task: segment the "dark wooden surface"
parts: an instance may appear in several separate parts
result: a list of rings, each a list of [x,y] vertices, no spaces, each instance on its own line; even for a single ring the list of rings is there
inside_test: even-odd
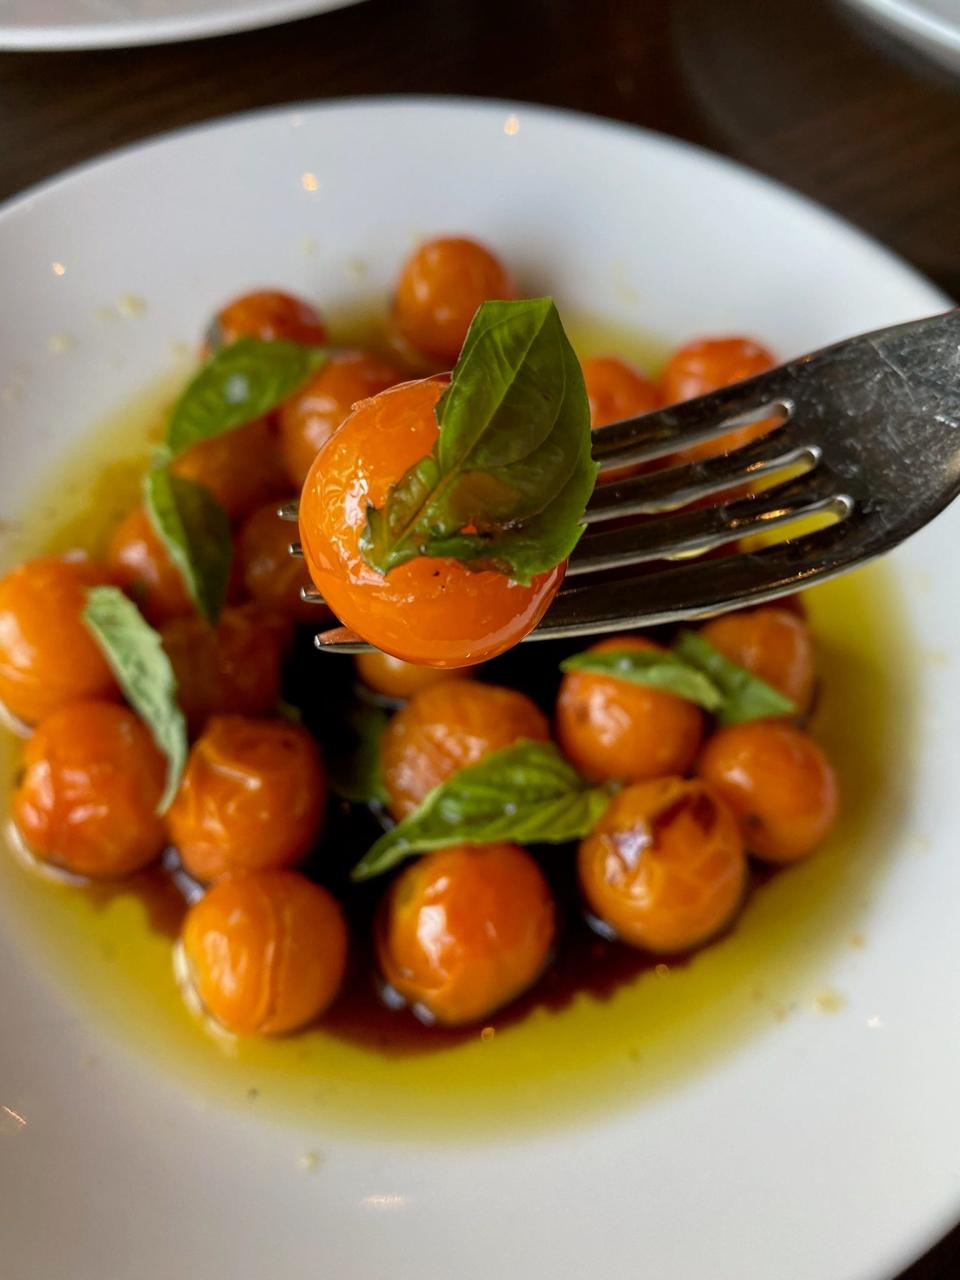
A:
[[[960,297],[960,82],[858,22],[827,0],[369,0],[359,6],[279,28],[216,40],[152,48],[68,54],[0,54],[0,198],[110,147],[210,117],[281,102],[342,95],[415,92],[497,96],[561,105],[631,121],[709,146],[754,166],[821,201],[891,246],[954,295]],[[949,1280],[960,1275],[960,1230],[905,1273],[904,1280]]]

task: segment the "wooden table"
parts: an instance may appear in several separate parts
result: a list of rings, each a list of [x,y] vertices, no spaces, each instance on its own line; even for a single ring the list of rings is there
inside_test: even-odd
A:
[[[858,24],[826,0],[368,0],[363,5],[271,30],[183,45],[89,53],[0,55],[0,198],[110,147],[209,117],[281,102],[343,95],[416,92],[499,96],[571,107],[634,122],[723,151],[803,191],[881,239],[950,292],[960,297],[960,83]],[[943,1280],[960,1274],[960,1229],[906,1273],[903,1280]]]

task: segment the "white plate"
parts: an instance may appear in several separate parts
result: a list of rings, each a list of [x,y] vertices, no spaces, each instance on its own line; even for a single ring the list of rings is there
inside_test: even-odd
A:
[[[359,0],[159,0],[0,0],[0,49],[37,50],[88,49],[153,44],[197,39],[270,26],[355,3]]]
[[[956,510],[948,512],[895,556],[895,575],[930,661],[915,673],[917,735],[903,735],[903,772],[876,778],[878,806],[908,790],[888,829],[890,869],[861,888],[849,928],[863,931],[868,945],[827,949],[819,981],[843,993],[844,1008],[828,1019],[802,1008],[671,1087],[606,1112],[490,1139],[393,1140],[306,1123],[276,1126],[195,1095],[99,1028],[96,1010],[68,999],[9,921],[0,934],[0,1253],[4,1280],[201,1277],[205,1279],[470,1280],[652,1275],[672,1280],[883,1280],[946,1229],[960,1208],[960,1054],[955,980],[960,969],[960,814],[956,802],[960,721]],[[676,340],[695,332],[751,330],[787,356],[848,334],[942,309],[945,297],[872,241],[788,191],[701,151],[628,128],[527,106],[396,99],[285,109],[175,135],[86,167],[25,195],[0,213],[0,441],[0,513],[7,514],[51,455],[167,365],[172,344],[193,339],[212,304],[246,286],[275,282],[332,301],[355,292],[361,265],[368,286],[385,287],[414,237],[460,229],[487,237],[532,285],[554,290],[562,306],[584,308]],[[316,1170],[297,1168],[305,1151],[320,1154]],[[390,1134],[390,1088],[381,1101]]]
[[[848,4],[866,14],[892,33],[955,72],[960,72],[960,0],[845,0]]]

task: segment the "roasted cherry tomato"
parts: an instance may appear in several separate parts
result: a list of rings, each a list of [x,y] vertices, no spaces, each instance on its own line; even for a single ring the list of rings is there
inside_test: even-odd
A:
[[[228,713],[259,715],[272,711],[280,698],[282,667],[292,639],[292,628],[288,618],[255,604],[224,608],[216,627],[197,617],[177,619],[160,630],[163,644],[173,666],[178,686],[178,698],[192,732],[197,732],[211,715]]]
[[[182,944],[191,983],[205,1010],[226,1029],[241,1034],[281,1034],[299,1029],[317,1018],[331,1004],[342,982],[346,964],[348,937],[342,911],[330,893],[294,871],[266,870],[219,879],[188,911],[182,930]]]
[[[105,570],[80,557],[49,557],[27,561],[0,579],[0,700],[12,715],[32,725],[61,706],[80,699],[117,697],[116,682],[106,661],[82,619],[88,589],[114,581]]]
[[[455,668],[443,669],[407,663],[375,649],[356,655],[355,663],[358,674],[369,688],[385,697],[404,700],[423,689],[442,682],[459,679],[470,679],[475,668],[459,669]]]
[[[377,946],[380,968],[387,983],[426,1021],[456,1026],[484,1018],[522,993],[536,980],[546,964],[555,931],[555,911],[549,888],[536,862],[522,848],[504,842],[480,847],[458,846],[429,854],[411,863],[394,881],[378,923]]]
[[[309,733],[298,725],[282,721],[233,716],[212,717],[192,747],[182,781],[168,815],[169,832],[187,871],[198,880],[209,881],[231,872],[290,867],[303,859],[320,833],[326,806],[326,781],[319,750]]]
[[[261,505],[287,496],[290,484],[283,461],[274,424],[268,419],[260,419],[195,445],[178,456],[171,465],[172,472],[206,487],[233,521],[241,520]]]
[[[663,775],[684,773],[692,766],[702,738],[703,716],[697,705],[669,693],[610,676],[575,671],[566,673],[561,681],[556,710],[556,731],[560,746],[573,765],[591,779],[635,781]],[[640,636],[610,637],[591,647],[590,653],[620,650],[656,651],[660,647]]]
[[[277,501],[272,501],[257,509],[242,525],[236,541],[237,560],[244,586],[251,597],[260,604],[286,616],[299,623],[329,625],[330,613],[301,599],[301,590],[313,586],[303,558],[291,556],[290,545],[296,535],[296,527],[279,518]]]
[[[473,240],[462,238],[439,238],[425,242],[406,260],[398,279],[394,301],[393,320],[402,337],[420,352],[437,360],[452,363],[456,360],[473,317],[480,305],[489,300],[514,298],[517,292],[505,268],[490,250]]]
[[[257,290],[240,296],[228,303],[216,314],[208,333],[209,347],[215,350],[242,337],[253,337],[265,340],[283,339],[307,345],[324,345],[327,340],[327,329],[320,312],[309,303],[293,295],[275,290]]]
[[[166,762],[148,730],[130,709],[116,703],[79,700],[52,713],[41,722],[25,746],[22,777],[13,795],[13,818],[26,845],[37,858],[91,879],[120,877],[146,866],[160,854],[165,844],[165,825],[157,810],[165,786]]]
[[[305,386],[281,406],[278,416],[282,453],[290,479],[300,489],[318,452],[350,413],[354,405],[379,393],[402,379],[400,372],[381,358],[362,351],[350,350],[333,354]]]
[[[107,549],[107,563],[116,580],[137,603],[148,620],[156,627],[172,619],[193,613],[196,609],[189,596],[183,577],[154,528],[145,508],[139,507],[130,513],[115,529]]]
[[[581,842],[578,857],[579,877],[585,900],[599,923],[625,942],[658,953],[678,952],[698,946],[720,931],[738,910],[745,889],[747,866],[742,841],[734,813],[713,789],[696,780],[666,777],[631,785],[615,796],[594,831]]]
[[[521,740],[549,741],[549,728],[546,718],[531,700],[516,690],[456,679],[423,689],[395,714],[384,732],[381,747],[381,760],[384,782],[389,794],[391,811],[398,819],[413,811],[432,789],[464,767],[476,763],[489,754]]]
[[[815,681],[815,659],[811,634],[802,617],[783,607],[770,606],[736,612],[714,619],[703,628],[702,633],[706,640],[733,662],[743,667],[776,689],[795,704],[801,715],[808,710],[812,699]]]
[[[836,775],[825,754],[809,735],[789,723],[775,720],[760,720],[720,728],[708,742],[698,764],[699,775],[729,804],[738,817],[748,851],[775,864],[795,861],[811,853],[825,838],[837,820],[838,794]]]
[[[658,393],[653,383],[631,364],[617,357],[592,357],[583,361],[582,366],[590,408],[591,428],[596,428],[652,411],[658,404]]]
[[[676,350],[668,361],[662,374],[660,390],[662,402],[668,405],[702,395],[767,371],[775,366],[776,360],[768,350],[749,338],[731,337],[695,340]],[[674,462],[693,461],[731,450],[767,433],[774,424],[768,419],[738,429],[720,438],[686,448],[672,457]]]
[[[448,558],[416,557],[383,576],[366,563],[358,544],[366,524],[368,503],[381,507],[392,484],[431,451],[439,432],[433,410],[443,389],[440,382],[429,380],[397,386],[360,405],[318,455],[304,486],[300,508],[300,532],[311,576],[327,603],[340,620],[378,648],[404,660],[440,667],[471,665],[512,647],[538,623],[559,587],[565,569],[562,565],[536,577],[530,587],[522,587],[496,571],[471,571],[464,563]]]

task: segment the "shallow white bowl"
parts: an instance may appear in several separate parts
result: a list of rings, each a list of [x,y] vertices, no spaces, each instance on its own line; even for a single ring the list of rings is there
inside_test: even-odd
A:
[[[392,1142],[269,1125],[191,1094],[98,1030],[95,1013],[71,1004],[45,974],[43,958],[17,944],[0,902],[0,1268],[5,1280],[128,1278],[406,1280],[657,1275],[662,1280],[883,1280],[945,1230],[960,1208],[960,1054],[956,986],[960,965],[960,815],[955,798],[960,734],[960,612],[954,582],[960,511],[950,511],[895,555],[894,569],[919,637],[941,656],[917,670],[919,745],[903,769],[910,786],[908,811],[888,836],[896,853],[885,876],[868,887],[859,920],[869,945],[831,956],[824,978],[844,993],[845,1008],[832,1019],[798,1016],[751,1038],[712,1067],[645,1102],[553,1130],[483,1143]],[[441,230],[477,232],[567,306],[679,340],[695,332],[754,331],[786,357],[851,333],[942,309],[944,296],[876,244],[788,191],[699,151],[636,130],[527,106],[446,101],[379,100],[290,109],[228,121],[127,151],[26,194],[0,213],[0,443],[0,515],[15,510],[32,478],[70,439],[168,365],[173,345],[193,338],[212,304],[248,286],[274,282],[326,299],[350,298],[361,262],[368,286],[384,287],[416,236]],[[311,1148],[323,1157],[307,1177],[296,1157]]]

